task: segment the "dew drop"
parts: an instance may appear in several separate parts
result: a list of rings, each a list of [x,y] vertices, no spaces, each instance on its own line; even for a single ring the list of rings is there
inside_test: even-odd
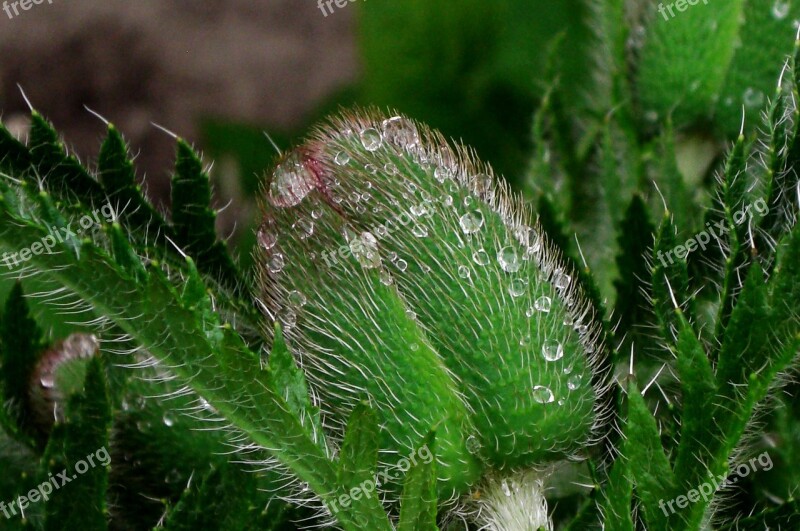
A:
[[[388,175],[392,175],[392,176],[396,175],[400,172],[399,171],[396,165],[392,163],[388,163],[384,165],[384,170]]]
[[[502,480],[501,484],[501,488],[503,492],[506,497],[511,497],[511,491],[506,480]]]
[[[301,292],[297,290],[293,290],[288,294],[287,299],[290,305],[297,308],[301,308],[307,303],[307,299],[305,295]]]
[[[313,209],[311,213],[312,218],[316,220],[320,219],[323,215],[323,210],[321,209]]]
[[[259,247],[264,250],[268,250],[273,248],[277,242],[277,236],[272,232],[267,229],[262,227],[258,232],[257,236]]]
[[[52,374],[46,374],[40,378],[40,383],[42,387],[46,389],[50,389],[54,387],[55,386],[55,382],[54,377]]]
[[[395,266],[397,267],[399,271],[404,272],[407,270],[408,264],[405,260],[401,259],[400,259],[395,262]]]
[[[476,210],[465,214],[459,219],[459,223],[463,232],[466,234],[473,234],[479,231],[482,227],[484,223],[484,218],[482,213]]]
[[[166,412],[163,417],[163,421],[164,425],[168,427],[172,427],[176,422],[176,419]]]
[[[778,20],[782,20],[786,18],[790,11],[790,2],[783,0],[776,0],[773,5],[771,11],[774,18]]]
[[[309,237],[313,234],[314,230],[314,222],[308,219],[304,218],[298,220],[293,226],[294,229],[299,230],[299,234],[301,239],[305,239]]]
[[[378,170],[378,167],[372,164],[367,164],[364,169],[371,174],[377,174]]]
[[[297,154],[293,154],[281,163],[274,171],[269,187],[269,200],[275,206],[281,208],[291,207],[300,203],[315,187],[316,177],[305,165]]]
[[[417,224],[412,228],[412,232],[415,236],[420,238],[428,236],[428,230],[426,226],[422,224]]]
[[[582,375],[580,373],[576,373],[572,375],[567,381],[567,385],[570,390],[575,390],[579,388],[582,379]]]
[[[533,316],[536,313],[536,309],[533,307],[529,307],[526,311],[526,316],[529,318]]]
[[[351,159],[348,153],[344,151],[341,151],[334,156],[334,161],[337,165],[342,166],[347,165]]]
[[[381,270],[380,275],[380,279],[381,283],[387,286],[391,285],[394,281],[393,278],[389,272],[385,270]]]
[[[453,177],[452,173],[446,167],[437,166],[434,171],[434,177],[439,183],[443,183],[447,180]]]
[[[476,454],[480,451],[481,447],[481,443],[475,435],[470,435],[466,441],[466,447],[467,451],[471,454]]]
[[[268,267],[271,273],[280,273],[285,266],[285,261],[284,257],[281,253],[277,253],[271,257],[268,263]]]
[[[448,195],[445,195],[441,203],[447,207],[451,207],[453,204],[453,200],[452,196]]]
[[[536,300],[534,306],[536,310],[545,313],[549,313],[551,309],[552,305],[552,299],[547,296],[542,296]]]
[[[291,328],[295,326],[297,322],[297,315],[292,309],[288,308],[282,308],[278,314],[278,318],[283,325],[288,328]]]
[[[555,269],[553,276],[553,282],[556,288],[560,290],[564,290],[568,288],[571,281],[571,277],[564,272],[564,271],[560,269]]]
[[[481,249],[474,252],[473,255],[473,261],[477,264],[483,266],[487,265],[490,260],[488,253],[485,250]]]
[[[759,90],[750,87],[745,90],[743,97],[743,101],[746,106],[752,108],[761,107],[764,102],[764,93]]]
[[[497,258],[500,265],[503,270],[509,273],[515,273],[522,267],[522,263],[516,250],[511,246],[507,246],[498,251]]]
[[[526,284],[523,279],[513,279],[509,286],[509,293],[513,298],[517,298],[523,295],[525,291]]]
[[[531,342],[531,338],[530,334],[523,335],[519,342],[520,346],[526,346],[530,344]]]
[[[470,272],[469,268],[467,266],[461,265],[458,269],[459,278],[466,279],[470,278],[471,273]]]
[[[474,179],[476,193],[481,197],[487,200],[491,200],[494,196],[494,190],[492,186],[492,180],[490,176],[486,174],[479,174],[472,178]]]
[[[535,401],[542,404],[548,403],[552,403],[554,400],[554,396],[552,391],[547,386],[535,385],[532,394]]]
[[[542,347],[542,354],[545,360],[550,362],[559,360],[564,356],[564,352],[563,347],[561,343],[555,340],[546,340]]]
[[[377,240],[373,234],[369,232],[364,232],[357,238],[353,238],[350,242],[350,248],[352,253],[363,267],[369,269],[375,268],[381,266],[381,258],[378,249],[378,244]]]
[[[360,136],[361,142],[364,148],[368,151],[373,152],[380,148],[382,144],[382,140],[381,133],[374,128],[369,127],[360,132]]]
[[[414,148],[419,142],[419,138],[416,126],[409,120],[400,116],[394,116],[382,122],[383,135],[386,141],[402,148]]]

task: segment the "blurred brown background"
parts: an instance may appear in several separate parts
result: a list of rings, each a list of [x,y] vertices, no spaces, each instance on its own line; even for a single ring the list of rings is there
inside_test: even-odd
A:
[[[124,133],[136,157],[140,177],[145,177],[149,193],[162,203],[168,196],[168,177],[175,146],[151,122],[159,124],[203,148],[199,124],[205,119],[246,123],[261,127],[291,130],[299,126],[318,101],[351,82],[359,74],[353,35],[354,9],[340,9],[325,18],[312,0],[138,0],[134,2],[97,0],[46,0],[11,18],[0,10],[0,110],[4,122],[24,136],[28,110],[17,84],[21,86],[34,106],[53,122],[70,147],[84,160],[95,157],[104,132],[104,124],[83,107],[87,106],[115,124]]]

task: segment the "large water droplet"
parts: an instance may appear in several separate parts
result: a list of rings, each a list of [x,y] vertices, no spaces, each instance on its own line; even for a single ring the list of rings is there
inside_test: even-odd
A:
[[[537,402],[542,404],[554,402],[554,396],[552,391],[547,386],[535,385],[532,392],[533,399]]]
[[[480,230],[484,223],[484,218],[482,213],[476,210],[465,214],[460,218],[459,223],[463,232],[466,234],[474,234]]]
[[[564,356],[564,352],[563,347],[561,343],[555,340],[546,340],[542,347],[542,355],[546,361],[556,361],[560,359]]]
[[[474,252],[473,255],[473,261],[477,264],[483,266],[487,265],[490,260],[488,253],[485,250],[481,249]]]
[[[536,310],[542,312],[546,313],[550,312],[552,305],[552,299],[547,296],[542,296],[536,300],[534,306]]]
[[[378,249],[378,242],[374,235],[369,232],[364,232],[357,238],[353,238],[350,242],[350,250],[362,266],[368,269],[379,267],[381,264],[381,258]]]
[[[269,200],[274,206],[282,208],[294,206],[300,203],[315,187],[316,180],[315,176],[305,165],[299,155],[292,154],[280,164],[273,173],[269,188]]]
[[[395,116],[382,122],[383,135],[386,141],[402,148],[414,148],[419,142],[419,138],[416,126],[409,120],[400,116]]]
[[[371,127],[363,130],[360,134],[361,142],[364,148],[368,151],[373,152],[380,148],[382,144],[382,137],[380,132],[376,129]]]
[[[522,262],[515,248],[511,246],[506,246],[497,252],[497,258],[500,265],[503,270],[509,273],[515,273],[521,268]]]

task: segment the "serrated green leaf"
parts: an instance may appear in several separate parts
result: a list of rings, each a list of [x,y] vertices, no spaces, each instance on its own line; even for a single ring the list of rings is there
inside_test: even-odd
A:
[[[140,187],[136,184],[135,171],[129,155],[127,146],[121,134],[113,124],[109,124],[107,135],[102,145],[98,159],[98,176],[111,203],[128,226],[133,230],[143,231],[150,236],[157,242],[164,243],[164,238],[173,236],[172,227],[168,226],[162,216],[145,198]]]
[[[672,219],[671,211],[666,210],[662,219],[655,239],[652,275],[652,287],[653,307],[660,326],[662,337],[673,339],[678,328],[677,318],[675,313],[676,305],[683,308],[688,317],[692,315],[692,302],[690,298],[690,292],[688,268],[686,257],[687,248],[683,245],[678,243],[677,230]]]
[[[676,494],[677,481],[661,443],[659,429],[655,419],[646,404],[635,383],[631,382],[628,388],[628,415],[624,429],[626,454],[625,458],[629,464],[629,473],[634,482],[637,496],[641,501],[647,528],[653,530],[666,530],[671,529],[667,518],[660,507],[660,502],[669,501]]]
[[[61,487],[53,492],[52,497],[47,503],[46,530],[59,530],[67,528],[78,528],[90,531],[102,531],[107,529],[106,493],[108,486],[108,476],[111,418],[108,390],[103,366],[99,358],[95,358],[89,363],[83,393],[71,396],[67,409],[66,424],[56,425],[51,435],[45,455],[46,466]]]
[[[294,359],[285,342],[280,324],[276,322],[272,348],[269,359],[269,367],[271,374],[270,382],[276,394],[283,397],[292,412],[309,427],[309,432],[314,440],[318,441],[321,447],[325,447],[325,436],[322,426],[319,409],[312,404],[309,395],[309,391],[304,373],[297,366]],[[379,433],[374,433],[376,440]]]
[[[767,296],[767,288],[761,266],[757,263],[752,266],[732,313],[728,326],[726,327],[717,367],[717,384],[723,394],[735,399],[738,385],[746,384],[751,373],[760,369],[765,361],[765,347],[770,339],[772,324],[774,320]]]
[[[362,482],[374,480],[377,468],[379,445],[379,429],[377,416],[367,403],[362,403],[355,408],[348,421],[347,428],[338,459],[338,469],[337,474],[339,481],[346,489],[355,488]]]
[[[203,171],[201,159],[186,142],[178,139],[175,173],[172,180],[172,219],[177,244],[187,249],[188,254],[193,256],[200,270],[218,278],[222,284],[235,289],[243,287],[237,276],[236,268],[223,242],[217,240],[215,225],[216,213],[211,208],[211,190],[208,175]]]
[[[396,531],[419,531],[423,530],[438,531],[436,522],[438,503],[436,488],[436,462],[433,458],[427,461],[421,460],[413,464],[406,474],[400,506],[400,517]],[[434,448],[435,434],[431,433],[427,438],[425,444],[432,452]]]
[[[212,470],[203,477],[195,479],[186,489],[179,502],[170,512],[164,526],[157,528],[166,531],[193,531],[203,529],[216,529],[230,531],[249,531],[252,527],[255,512],[261,509],[252,505],[256,500],[261,501],[262,496],[257,491],[258,483],[254,474],[240,470],[232,465],[223,465]]]
[[[614,283],[617,294],[616,299],[617,303],[614,313],[619,321],[617,336],[622,337],[628,334],[639,334],[636,325],[644,324],[646,313],[642,310],[648,308],[645,289],[647,285],[646,280],[649,276],[645,258],[652,247],[655,228],[650,219],[647,206],[640,195],[635,195],[628,206],[619,230],[618,245],[620,252],[617,258],[617,267],[619,271],[619,277]],[[622,347],[620,351],[627,351]]]
[[[678,484],[686,486],[687,490],[695,485],[705,473],[704,462],[708,460],[708,453],[713,450],[721,436],[716,422],[718,385],[708,357],[690,324],[681,316],[678,340],[675,348],[678,360],[677,365],[681,382],[682,396],[681,435],[674,468]]]
[[[31,157],[31,165],[36,170],[37,174],[45,178],[46,188],[59,197],[74,199],[78,198],[81,203],[88,206],[98,206],[104,203],[105,195],[102,187],[81,165],[74,157],[68,155],[56,132],[51,125],[43,116],[36,111],[32,111],[29,138],[29,150]]]
[[[29,398],[31,381],[35,366],[45,345],[42,332],[30,313],[20,283],[16,283],[5,303],[5,307],[0,322],[0,393],[3,405],[0,420],[7,431],[19,441],[32,446],[38,446],[42,443],[41,435],[34,427]]]

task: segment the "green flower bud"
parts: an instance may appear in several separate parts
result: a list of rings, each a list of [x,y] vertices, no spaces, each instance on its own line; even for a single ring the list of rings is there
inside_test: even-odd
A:
[[[270,318],[282,322],[289,347],[306,373],[327,425],[340,433],[350,412],[363,398],[372,402],[382,421],[382,462],[389,466],[421,444],[427,433],[435,429],[439,480],[442,498],[465,492],[490,470],[523,468],[572,455],[591,441],[596,423],[599,388],[594,374],[600,329],[571,272],[520,203],[467,148],[450,146],[441,135],[400,116],[389,118],[370,113],[344,115],[317,129],[306,143],[282,158],[264,191],[264,220],[259,231],[260,303]]]

